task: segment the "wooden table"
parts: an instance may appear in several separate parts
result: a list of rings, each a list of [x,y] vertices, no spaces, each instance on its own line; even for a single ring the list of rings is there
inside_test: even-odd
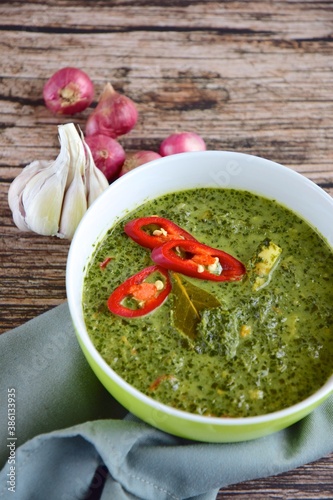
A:
[[[137,103],[140,119],[135,129],[120,141],[127,152],[143,149],[157,150],[161,140],[176,130],[191,130],[203,135],[209,149],[237,151],[265,157],[283,164],[307,176],[333,195],[333,37],[333,3],[325,1],[207,1],[117,0],[37,2],[17,0],[0,4],[1,33],[0,78],[0,203],[1,315],[0,332],[4,332],[65,301],[65,269],[69,241],[20,232],[14,225],[7,201],[8,186],[25,165],[36,159],[54,159],[58,153],[57,125],[73,119],[51,115],[44,105],[42,97],[43,85],[54,72],[64,66],[77,66],[86,71],[95,84],[96,100],[106,82],[110,81],[117,90],[128,95]],[[276,477],[252,481],[221,489],[218,498],[289,499],[333,499],[333,454],[316,462]],[[83,128],[91,109],[75,116],[75,122]]]

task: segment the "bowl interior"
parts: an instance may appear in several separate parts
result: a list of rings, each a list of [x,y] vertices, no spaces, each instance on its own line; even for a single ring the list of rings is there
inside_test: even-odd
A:
[[[308,222],[326,239],[329,245],[333,248],[333,231],[331,223],[333,211],[333,201],[331,197],[308,179],[288,168],[264,159],[243,154],[228,152],[207,151],[203,152],[179,154],[163,158],[137,168],[114,182],[95,202],[83,218],[76,232],[69,251],[67,270],[67,294],[70,311],[80,344],[90,364],[102,382],[122,404],[143,419],[164,430],[186,437],[211,441],[234,441],[253,438],[289,425],[309,412],[333,390],[333,376],[321,390],[294,407],[271,414],[243,419],[214,419],[197,415],[192,415],[166,407],[145,396],[127,384],[111,370],[95,349],[86,331],[83,318],[81,301],[84,272],[85,267],[97,242],[102,239],[108,229],[126,214],[150,199],[175,191],[200,187],[213,187],[243,189],[273,199],[289,208]],[[193,422],[193,430],[188,432],[182,426],[182,422]],[[240,426],[245,424],[244,433],[239,433]],[[220,431],[221,427],[229,427],[228,432]],[[157,413],[163,417],[156,420]],[[155,417],[151,417],[153,410]]]

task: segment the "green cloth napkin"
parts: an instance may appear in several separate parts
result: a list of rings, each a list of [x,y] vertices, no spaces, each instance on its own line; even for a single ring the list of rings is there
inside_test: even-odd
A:
[[[208,444],[178,438],[153,428],[126,412],[103,388],[91,370],[79,348],[72,325],[67,304],[65,303],[11,331],[0,336],[1,368],[0,424],[1,445],[0,499],[12,499],[14,489],[19,500],[53,500],[92,499],[96,491],[103,485],[101,500],[143,499],[148,500],[178,500],[182,499],[215,500],[220,487],[251,479],[277,474],[317,459],[333,451],[333,396],[307,417],[291,427],[270,436],[247,442],[228,444]]]

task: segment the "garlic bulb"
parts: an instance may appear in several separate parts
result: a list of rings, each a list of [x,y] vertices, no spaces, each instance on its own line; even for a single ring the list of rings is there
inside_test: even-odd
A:
[[[8,202],[13,215],[14,222],[21,231],[32,231],[42,235],[55,235],[61,238],[72,238],[78,224],[89,206],[109,185],[105,176],[95,165],[89,148],[85,142],[81,130],[79,134],[73,123],[58,126],[60,145],[60,153],[54,162],[42,160],[29,163],[13,181],[8,191]]]

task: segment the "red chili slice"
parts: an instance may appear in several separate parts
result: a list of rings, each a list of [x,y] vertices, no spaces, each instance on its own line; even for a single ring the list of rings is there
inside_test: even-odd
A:
[[[129,278],[114,290],[107,301],[107,305],[110,311],[115,315],[132,318],[143,316],[151,312],[163,303],[171,291],[171,283],[168,270],[156,265],[144,269]]]
[[[194,278],[216,281],[234,281],[242,279],[246,271],[245,266],[238,260],[229,254],[221,250],[213,248],[195,241],[185,240],[173,240],[153,249],[151,256],[152,260],[158,265]]]
[[[192,235],[168,219],[156,216],[151,216],[149,217],[144,217],[135,219],[125,224],[124,229],[125,233],[141,246],[152,249],[163,244],[168,241],[178,239],[197,241]]]
[[[99,264],[100,269],[105,269],[112,259],[111,257],[106,257],[104,261]]]

